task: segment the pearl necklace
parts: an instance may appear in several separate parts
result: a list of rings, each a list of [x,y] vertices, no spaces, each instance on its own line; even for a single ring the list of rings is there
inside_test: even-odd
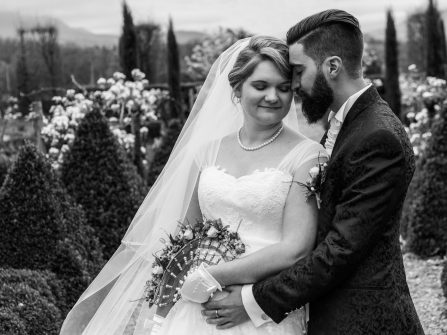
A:
[[[266,146],[276,140],[276,139],[281,133],[284,127],[283,128],[283,123],[281,126],[275,133],[272,137],[259,145],[251,147],[248,147],[243,145],[241,140],[241,136],[240,136],[242,128],[239,130],[237,136],[238,142],[241,148],[247,151],[254,151],[262,148]]]

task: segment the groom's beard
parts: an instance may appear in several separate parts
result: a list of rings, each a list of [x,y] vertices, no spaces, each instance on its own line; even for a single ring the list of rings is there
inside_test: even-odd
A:
[[[322,72],[320,70],[317,75],[311,91],[310,95],[300,89],[296,93],[301,97],[302,101],[302,108],[303,114],[306,118],[310,125],[318,121],[324,116],[332,103],[334,98],[332,89],[329,86]]]

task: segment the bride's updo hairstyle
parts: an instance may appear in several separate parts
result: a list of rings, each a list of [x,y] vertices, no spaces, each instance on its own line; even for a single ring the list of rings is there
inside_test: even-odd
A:
[[[274,37],[264,36],[255,36],[250,39],[248,46],[241,50],[232,69],[228,75],[230,85],[235,92],[253,72],[258,64],[266,60],[271,61],[285,78],[291,78],[291,67],[288,58],[289,57],[288,46],[283,40]]]

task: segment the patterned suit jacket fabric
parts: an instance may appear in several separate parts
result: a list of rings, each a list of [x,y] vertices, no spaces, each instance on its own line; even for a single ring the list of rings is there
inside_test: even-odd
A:
[[[378,94],[375,88],[371,87],[360,96],[349,112],[338,135],[328,166],[321,194],[321,208],[319,212],[317,242],[314,251],[307,257],[298,261],[294,266],[253,286],[253,294],[258,304],[277,324],[292,310],[310,302],[309,335],[345,335],[424,334],[407,286],[399,240],[399,222],[407,189],[413,175],[415,166],[413,151],[402,124]]]

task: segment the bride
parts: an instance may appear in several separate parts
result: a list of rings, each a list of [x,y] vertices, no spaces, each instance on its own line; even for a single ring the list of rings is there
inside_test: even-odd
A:
[[[246,253],[238,259],[199,270],[188,277],[182,289],[183,298],[175,304],[161,325],[156,330],[158,334],[293,334],[305,334],[306,314],[304,310],[295,311],[279,324],[270,322],[256,328],[251,321],[227,330],[218,330],[212,325],[206,323],[199,303],[209,298],[202,292],[194,291],[195,283],[203,274],[220,288],[228,285],[253,283],[289,267],[313,249],[317,227],[317,206],[313,198],[308,198],[302,184],[308,180],[310,169],[318,164],[326,156],[323,146],[300,135],[291,86],[291,69],[288,63],[288,47],[283,41],[272,37],[256,36],[236,43],[222,54],[211,69],[168,162],[135,216],[119,248],[69,313],[62,327],[61,334],[150,334],[154,310],[141,300],[146,282],[150,277],[154,253],[163,248],[160,238],[168,232],[175,233],[178,221],[194,222],[203,215],[209,219],[220,219],[233,230],[237,230],[246,247]],[[214,295],[213,299],[219,299],[223,292]],[[225,317],[216,313],[216,318]]]

